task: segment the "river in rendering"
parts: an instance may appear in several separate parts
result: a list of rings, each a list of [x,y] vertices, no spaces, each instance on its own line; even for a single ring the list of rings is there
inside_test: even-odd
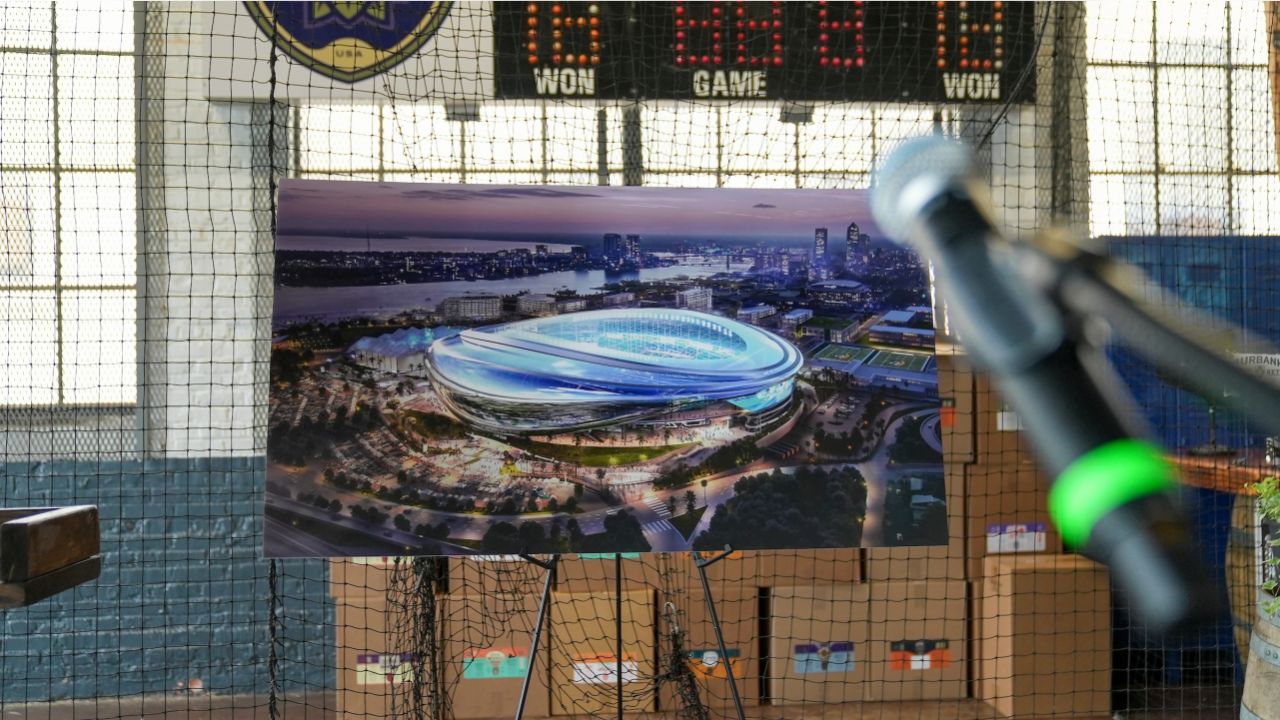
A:
[[[395,285],[331,287],[275,287],[274,325],[278,327],[302,320],[316,320],[331,322],[354,317],[388,317],[407,310],[432,310],[442,299],[467,294],[509,295],[521,292],[550,293],[568,288],[586,295],[608,283],[627,281],[653,282],[675,279],[683,276],[696,279],[726,271],[724,258],[693,259],[685,257],[678,265],[617,273],[600,270],[563,271],[513,279],[438,282]],[[730,272],[747,271],[751,266],[751,262],[734,262],[727,265]]]

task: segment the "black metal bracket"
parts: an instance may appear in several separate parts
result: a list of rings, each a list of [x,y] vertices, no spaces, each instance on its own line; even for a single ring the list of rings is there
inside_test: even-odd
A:
[[[544,570],[545,574],[544,584],[538,608],[534,630],[532,635],[528,662],[522,684],[514,720],[522,720],[525,710],[529,690],[531,686],[534,669],[549,607],[550,597],[560,556],[556,554],[550,556],[550,560],[544,561],[528,555],[519,555],[520,558]]]
[[[725,665],[727,678],[730,691],[734,704],[737,720],[745,720],[745,713],[735,677],[733,666],[728,655],[727,648],[708,578],[706,572],[707,567],[724,559],[734,552],[730,546],[726,545],[723,551],[709,558],[702,558],[698,552],[693,552],[693,558],[698,570],[710,619],[712,624],[721,658]]]

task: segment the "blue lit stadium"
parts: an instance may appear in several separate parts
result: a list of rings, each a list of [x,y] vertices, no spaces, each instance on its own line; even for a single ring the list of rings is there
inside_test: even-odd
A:
[[[698,410],[729,409],[739,415],[751,416],[784,411],[790,402],[796,374],[804,362],[799,350],[779,337],[737,321],[693,311],[670,309],[618,309],[583,312],[472,329],[434,342],[427,352],[427,368],[434,387],[455,415],[483,429],[500,433],[552,433],[622,424],[663,424],[665,417],[672,423],[695,424]]]

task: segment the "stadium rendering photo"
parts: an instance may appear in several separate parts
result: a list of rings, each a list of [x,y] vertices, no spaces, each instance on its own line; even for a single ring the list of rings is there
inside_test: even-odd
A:
[[[662,551],[720,548],[822,548],[943,543],[947,534],[932,317],[925,271],[914,254],[876,238],[860,192],[576,187],[462,186],[286,180],[282,187],[277,245],[265,542],[271,556]]]
[[[545,434],[628,424],[698,426],[724,415],[723,405],[748,416],[785,409],[791,400],[795,377],[803,365],[802,355],[789,341],[755,327],[706,313],[672,309],[606,309],[467,330],[434,343],[427,352],[427,368],[434,389],[455,416],[491,433]]]

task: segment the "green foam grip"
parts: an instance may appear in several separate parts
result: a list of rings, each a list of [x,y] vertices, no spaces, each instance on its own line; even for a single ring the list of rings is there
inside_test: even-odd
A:
[[[1112,510],[1138,498],[1168,491],[1176,484],[1174,470],[1156,446],[1140,440],[1124,439],[1106,443],[1079,457],[1058,476],[1049,493],[1049,511],[1068,547],[1076,549],[1085,547],[1095,524]]]

